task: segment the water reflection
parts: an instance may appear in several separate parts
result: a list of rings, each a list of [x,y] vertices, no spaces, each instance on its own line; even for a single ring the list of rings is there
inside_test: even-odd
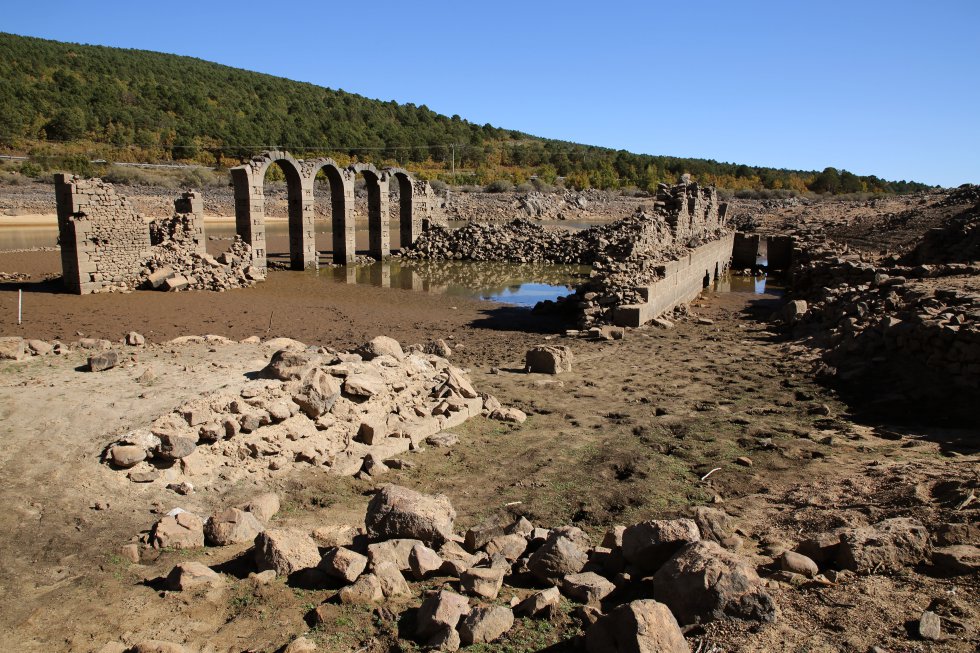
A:
[[[466,298],[487,300],[532,308],[537,302],[548,299],[553,300],[570,293],[588,276],[590,266],[542,264],[521,264],[494,262],[455,261],[445,262],[420,261],[390,261],[358,266],[341,266],[320,271],[321,275],[331,275],[334,282],[437,293]]]
[[[754,275],[756,276],[726,274],[714,282],[713,289],[717,292],[749,293],[758,295],[771,294],[780,294],[783,290],[770,282],[767,289],[768,276],[764,274]]]

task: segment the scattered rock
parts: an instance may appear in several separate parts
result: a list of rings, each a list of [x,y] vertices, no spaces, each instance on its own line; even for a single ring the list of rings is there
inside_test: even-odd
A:
[[[380,584],[384,598],[388,599],[395,598],[403,598],[411,596],[411,590],[400,570],[395,564],[388,562],[374,566],[373,571],[377,578]]]
[[[534,617],[539,615],[553,607],[559,605],[561,595],[558,587],[553,586],[541,591],[536,592],[532,594],[519,603],[514,609],[515,613],[521,616]]]
[[[344,604],[367,605],[381,602],[384,598],[380,581],[374,574],[364,574],[359,577],[356,582],[341,589],[338,595],[340,602]]]
[[[419,540],[427,545],[434,546],[441,544],[453,536],[453,525],[456,513],[447,497],[443,495],[425,495],[410,489],[394,485],[386,485],[373,497],[368,506],[366,518],[366,524],[369,536],[373,539],[408,538]]]
[[[183,591],[204,587],[221,587],[226,583],[221,575],[202,563],[194,561],[178,563],[167,576],[167,585],[170,590]]]
[[[369,361],[380,356],[388,355],[398,360],[404,359],[404,353],[398,341],[392,338],[385,336],[377,336],[367,343],[358,347],[355,351],[362,356],[364,360]]]
[[[269,569],[275,570],[278,575],[287,577],[294,573],[305,569],[317,567],[321,558],[320,554],[315,542],[303,532],[289,529],[268,529],[256,536],[254,550],[256,566],[260,572]]]
[[[505,569],[493,568],[471,568],[463,573],[460,577],[461,588],[466,593],[492,600],[496,598],[502,586],[505,573]]]
[[[903,567],[917,564],[927,560],[930,554],[929,533],[920,521],[910,518],[892,518],[874,525],[845,530],[842,535],[836,559],[838,567],[862,573],[875,573],[880,570],[894,571]]]
[[[200,517],[186,511],[177,509],[171,513],[165,516],[156,523],[152,529],[151,540],[152,545],[157,548],[164,548],[181,549],[204,547],[204,523]]]
[[[266,529],[252,513],[236,508],[228,508],[211,516],[205,526],[205,537],[208,544],[218,546],[223,546],[254,541],[257,535]]]
[[[253,514],[260,521],[264,524],[268,524],[271,519],[280,510],[280,500],[277,494],[273,493],[263,493],[251,499],[244,507],[245,510]]]
[[[572,353],[570,348],[566,346],[540,345],[527,351],[525,356],[526,364],[526,370],[530,373],[556,374],[572,371]]]
[[[598,619],[587,631],[585,641],[588,653],[689,653],[690,649],[676,620],[668,607],[661,603],[651,600],[638,600],[618,607],[607,615]]]
[[[421,638],[425,638],[435,635],[445,629],[455,629],[460,617],[469,612],[469,603],[465,597],[445,590],[426,596],[421,605],[417,615],[417,635]]]
[[[942,631],[941,618],[934,612],[926,610],[922,614],[918,623],[918,632],[920,637],[925,640],[936,641],[942,639]]]
[[[115,351],[108,351],[93,355],[88,358],[88,367],[91,372],[101,372],[112,368],[118,365],[119,361],[119,354]]]
[[[593,572],[584,572],[576,574],[571,574],[564,577],[561,587],[562,592],[571,598],[575,599],[587,604],[598,603],[615,590],[615,585],[602,576]]]
[[[817,564],[811,559],[799,553],[788,551],[782,554],[779,558],[779,566],[782,570],[802,575],[811,578],[815,577],[819,572]]]
[[[980,547],[964,544],[933,549],[932,560],[934,566],[945,573],[956,574],[967,574],[980,571]]]
[[[422,580],[439,571],[442,567],[444,562],[440,556],[433,550],[421,543],[418,543],[413,546],[409,556],[409,566],[414,577],[418,580]]]
[[[626,528],[622,535],[622,551],[626,561],[648,572],[655,572],[669,559],[686,544],[701,540],[697,524],[692,519],[676,519],[674,520],[654,520],[642,522]]]
[[[465,617],[460,625],[459,630],[462,643],[468,645],[479,643],[488,643],[497,639],[510,630],[514,623],[514,616],[511,609],[503,606],[491,606],[489,607],[476,607]]]
[[[364,571],[368,564],[368,558],[350,549],[335,547],[327,552],[316,566],[328,575],[348,583],[353,583]]]
[[[687,544],[654,575],[654,598],[666,604],[681,624],[712,621],[717,619],[730,618],[771,622],[777,617],[775,604],[753,567],[741,558],[710,541],[701,541]]]
[[[569,538],[557,533],[552,533],[542,546],[531,555],[528,561],[528,567],[532,574],[541,581],[558,586],[566,575],[579,573],[588,561],[587,553]]]

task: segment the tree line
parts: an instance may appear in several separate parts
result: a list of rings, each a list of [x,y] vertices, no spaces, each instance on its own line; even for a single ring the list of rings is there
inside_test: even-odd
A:
[[[176,55],[60,42],[0,33],[0,97],[4,97],[4,110],[0,112],[0,149],[33,153],[40,161],[56,157],[80,164],[86,157],[154,162],[166,159],[221,167],[235,164],[267,146],[277,145],[304,157],[326,155],[344,159],[405,166],[425,177],[457,184],[486,184],[499,179],[519,184],[531,179],[578,188],[634,188],[651,191],[661,182],[672,183],[685,173],[702,182],[734,190],[780,190],[827,193],[905,193],[928,187],[912,181],[888,181],[829,168],[821,172],[757,167],[708,160],[648,155],[540,138],[486,124],[480,126],[455,115],[447,117],[422,106],[374,100],[354,94]]]

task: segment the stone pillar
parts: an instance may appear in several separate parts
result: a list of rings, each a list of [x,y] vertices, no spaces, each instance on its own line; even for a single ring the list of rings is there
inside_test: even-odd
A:
[[[364,175],[366,183],[368,196],[369,254],[380,261],[389,258],[391,253],[389,215],[389,178],[385,172],[378,177],[366,171]]]
[[[354,185],[350,173],[346,170],[341,172],[342,192],[338,192],[337,188],[331,187],[333,252],[334,262],[338,264],[352,264],[356,257],[356,238],[354,214]]]
[[[318,269],[318,254],[316,250],[315,235],[313,180],[304,180],[302,184],[297,198],[295,189],[289,188],[289,230],[290,252],[290,266],[292,270]]]
[[[257,267],[263,269],[267,268],[267,258],[264,213],[264,206],[263,179],[254,180],[251,167],[246,165],[232,168],[231,173],[234,187],[236,222],[236,234],[252,247],[252,264]]]

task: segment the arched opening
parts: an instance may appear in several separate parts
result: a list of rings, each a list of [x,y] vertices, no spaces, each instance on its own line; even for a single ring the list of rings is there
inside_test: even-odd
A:
[[[260,183],[264,200],[264,218],[277,222],[286,219],[288,235],[289,268],[302,270],[308,267],[315,267],[315,254],[311,257],[309,251],[313,236],[311,225],[307,228],[305,217],[305,201],[301,176],[296,163],[288,158],[279,158],[269,162],[265,169],[260,171]],[[267,226],[267,247],[270,257],[277,259],[281,257],[286,244],[283,240],[281,229],[269,230]]]
[[[314,168],[311,173],[312,185],[311,183],[312,204],[316,209],[316,213],[326,213],[324,195],[329,195],[331,244],[332,257],[335,263],[342,264],[352,263],[356,255],[355,228],[353,210],[353,185],[347,178],[349,171],[342,170],[331,160],[319,160],[314,162]]]
[[[396,211],[398,226],[398,248],[405,248],[414,241],[418,234],[418,229],[413,223],[413,211],[412,198],[413,184],[412,180],[404,170],[392,170],[392,175],[397,182],[393,185],[397,193],[397,201],[392,204],[397,207]]]
[[[363,180],[363,188],[355,187],[355,197],[360,194],[366,197],[368,233],[368,251],[370,256],[378,260],[384,260],[390,257],[391,251],[389,217],[389,178],[387,174],[379,171],[371,165],[363,164],[355,164],[351,169],[357,174],[361,175],[359,181]]]

